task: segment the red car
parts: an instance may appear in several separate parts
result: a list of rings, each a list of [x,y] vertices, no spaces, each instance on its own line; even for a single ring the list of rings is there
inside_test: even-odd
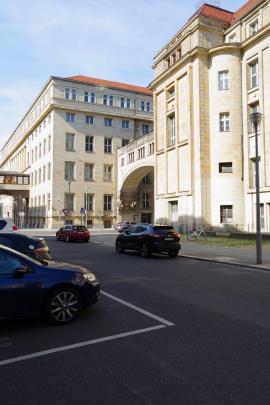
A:
[[[77,241],[81,241],[88,242],[90,239],[90,234],[88,230],[85,226],[81,225],[67,225],[62,228],[59,229],[56,234],[56,239],[59,240],[65,240],[66,242]]]

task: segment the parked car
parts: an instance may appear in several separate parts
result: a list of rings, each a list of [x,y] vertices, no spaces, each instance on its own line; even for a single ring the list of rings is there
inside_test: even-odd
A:
[[[30,237],[26,235],[13,232],[9,233],[0,233],[0,244],[9,247],[37,260],[52,260],[52,259],[49,253],[49,249],[44,238],[38,237]]]
[[[180,235],[172,226],[162,225],[156,225],[139,224],[130,227],[117,237],[116,242],[116,249],[117,253],[122,253],[126,250],[135,250],[140,252],[143,257],[149,257],[153,253],[167,253],[171,257],[176,257],[181,248],[180,239]]]
[[[13,232],[17,230],[18,229],[11,218],[0,218],[0,232]]]
[[[115,225],[115,229],[120,233],[127,229],[132,225],[134,225],[137,223],[133,222],[126,221],[118,223]]]
[[[23,317],[38,317],[44,315],[53,323],[58,324],[64,324],[73,321],[79,314],[84,309],[90,306],[97,301],[100,291],[100,285],[93,273],[85,268],[72,264],[56,262],[45,262],[41,263],[27,256],[7,247],[0,246],[0,318]]]
[[[90,234],[88,230],[85,226],[81,225],[66,225],[58,230],[56,234],[56,239],[59,240],[65,240],[66,242],[77,241],[81,241],[88,242],[90,239]]]

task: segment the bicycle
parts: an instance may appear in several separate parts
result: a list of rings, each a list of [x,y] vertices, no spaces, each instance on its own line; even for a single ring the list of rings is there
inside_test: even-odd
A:
[[[192,230],[187,233],[187,239],[190,240],[197,240],[203,236],[206,241],[207,237],[203,226],[198,227],[200,228],[194,229]]]

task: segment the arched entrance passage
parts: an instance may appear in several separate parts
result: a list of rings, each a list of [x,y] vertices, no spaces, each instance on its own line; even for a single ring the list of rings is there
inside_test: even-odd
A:
[[[126,175],[119,190],[118,201],[118,217],[120,221],[147,222],[154,222],[154,166],[148,165],[138,167]]]

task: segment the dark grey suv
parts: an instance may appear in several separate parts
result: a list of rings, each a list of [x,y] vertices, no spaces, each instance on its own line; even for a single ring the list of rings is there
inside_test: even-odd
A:
[[[153,253],[167,253],[171,257],[176,257],[181,248],[180,239],[180,235],[172,226],[164,225],[158,225],[138,224],[130,227],[117,237],[116,242],[116,249],[117,253],[124,253],[125,250],[135,250],[140,252],[143,257],[149,257]]]

